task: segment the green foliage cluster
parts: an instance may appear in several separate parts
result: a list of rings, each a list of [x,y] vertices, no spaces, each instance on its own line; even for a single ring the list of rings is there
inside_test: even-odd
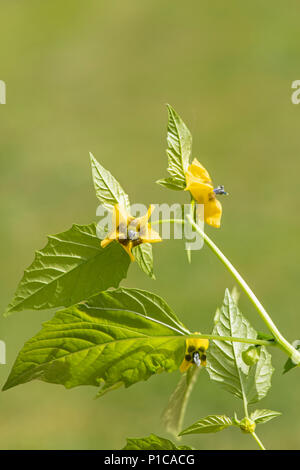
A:
[[[266,396],[270,388],[273,370],[269,348],[279,345],[284,350],[284,341],[267,317],[263,317],[272,335],[258,333],[239,310],[237,294],[226,289],[223,305],[217,309],[210,334],[193,333],[188,329],[164,300],[156,294],[137,289],[118,287],[127,276],[130,265],[130,258],[116,241],[104,248],[99,243],[107,234],[93,223],[89,225],[73,225],[69,230],[49,237],[47,245],[36,253],[33,263],[27,269],[5,314],[30,309],[37,310],[64,307],[55,313],[53,318],[42,326],[41,331],[24,344],[14,364],[3,390],[37,379],[50,383],[61,384],[68,388],[84,385],[98,386],[98,397],[121,386],[128,387],[140,381],[148,380],[152,375],[164,372],[170,373],[178,370],[185,356],[186,346],[190,338],[209,339],[210,343],[207,353],[207,367],[197,365],[196,361],[184,372],[163,413],[163,421],[167,431],[177,437],[191,434],[216,433],[233,426],[254,437],[261,449],[263,445],[255,433],[256,426],[277,417],[281,413],[265,409],[248,409]],[[184,429],[182,425],[187,404],[200,370],[206,370],[210,379],[240,400],[243,406],[243,418],[237,419],[237,412],[228,415],[210,414]],[[168,106],[167,156],[169,177],[158,181],[160,185],[175,190],[185,190],[185,177],[192,150],[192,136],[187,127],[172,107]],[[97,198],[109,212],[118,204],[129,210],[129,197],[115,178],[91,155],[92,175]],[[190,449],[185,446],[178,447],[170,441],[152,434],[143,439],[128,439],[125,449]],[[148,242],[134,247],[135,260],[144,272],[154,280],[152,247]],[[285,371],[296,366],[291,347],[285,346],[289,356]],[[197,227],[192,200],[191,207],[191,223]],[[227,259],[218,256],[226,265]]]

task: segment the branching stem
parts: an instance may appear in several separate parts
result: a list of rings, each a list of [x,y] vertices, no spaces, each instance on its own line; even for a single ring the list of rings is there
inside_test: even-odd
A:
[[[248,285],[239,273],[224,254],[222,252],[194,220],[191,214],[187,214],[187,221],[182,219],[165,219],[152,222],[152,225],[167,223],[184,224],[188,222],[200,236],[202,236],[207,245],[224,265],[244,291],[258,312],[260,316],[274,337],[276,341],[274,344],[278,346],[289,355],[295,364],[300,364],[300,352],[295,349],[282,335],[269,315]],[[272,342],[268,342],[270,346]],[[243,342],[246,342],[244,338]],[[233,341],[232,337],[231,341]]]

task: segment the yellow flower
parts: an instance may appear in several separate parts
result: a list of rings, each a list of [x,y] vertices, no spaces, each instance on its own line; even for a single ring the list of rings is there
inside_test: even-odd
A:
[[[115,240],[118,241],[128,254],[133,262],[135,259],[131,249],[143,243],[154,243],[162,241],[158,233],[153,230],[148,222],[149,219],[154,209],[153,205],[150,206],[147,212],[143,217],[135,218],[128,213],[125,208],[116,203],[113,210],[113,230],[101,243],[102,248],[104,248],[110,243]]]
[[[197,159],[194,159],[192,163],[189,166],[185,175],[186,177],[186,186],[185,190],[189,190],[197,203],[204,205],[204,219],[206,223],[214,227],[219,228],[222,214],[222,204],[216,199],[216,194],[227,194],[224,190],[224,186],[219,186],[214,189],[210,176],[206,169],[201,165]]]
[[[180,372],[184,372],[188,370],[195,363],[198,367],[201,365],[206,367],[206,350],[208,349],[209,343],[208,339],[192,338],[186,339],[186,350],[184,359],[180,367]]]

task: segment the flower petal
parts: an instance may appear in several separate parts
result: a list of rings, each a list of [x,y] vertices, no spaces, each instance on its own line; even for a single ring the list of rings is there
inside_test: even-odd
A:
[[[180,369],[179,369],[181,373],[185,372],[192,366],[192,362],[190,362],[185,359],[184,359],[181,365],[180,364]]]
[[[155,205],[154,204],[150,204],[150,205],[147,212],[147,220],[149,220],[152,214],[155,209]]]
[[[219,228],[221,223],[222,210],[222,206],[220,202],[214,197],[213,197],[205,204],[204,209],[204,218],[206,223],[216,228]]]
[[[194,347],[196,351],[197,350],[202,348],[206,351],[208,349],[209,345],[209,341],[208,339],[196,338],[190,338],[186,340],[186,348],[187,352],[191,352],[189,351],[188,351],[190,347]],[[195,334],[197,334],[196,332]]]
[[[106,238],[101,241],[101,247],[104,248],[110,244],[110,243],[118,238],[118,232],[114,230],[114,231],[111,232]]]
[[[155,209],[155,205],[151,204],[148,209],[146,214],[142,216],[135,219],[134,218],[134,223],[133,223],[137,228],[139,230],[144,227],[147,223],[151,216],[151,215]]]
[[[211,179],[206,169],[199,163],[197,159],[194,159],[192,164],[189,166],[187,171],[185,175],[186,177],[186,186],[185,190],[189,190],[195,200],[199,203],[205,203],[209,200],[209,196],[213,189]]]
[[[186,341],[186,348],[184,360],[181,364],[180,368],[180,372],[184,372],[189,369],[194,362],[194,358],[193,354],[198,353],[201,361],[201,365],[204,366],[206,365],[206,355],[205,353],[209,346],[209,340],[200,338],[188,338]]]
[[[150,224],[147,224],[147,225],[143,234],[140,235],[140,241],[141,239],[143,243],[152,243],[161,242],[162,240],[160,236],[156,231],[151,228]]]
[[[126,228],[130,222],[134,219],[121,204],[117,204],[114,206],[113,213],[113,223],[115,228],[119,228],[119,225],[124,225]]]
[[[202,180],[202,182],[212,183],[210,176],[206,169],[201,165],[199,161],[195,158],[188,168],[187,174],[188,173],[194,177],[195,177]]]
[[[135,260],[135,258],[132,252],[133,244],[132,240],[131,242],[130,240],[129,242],[125,244],[121,243],[120,243],[121,245],[130,257],[131,261],[134,262]]]
[[[208,184],[201,182],[193,177],[189,179],[187,177],[187,185],[185,189],[190,191],[194,199],[199,203],[203,204],[207,202],[212,191],[212,186]]]

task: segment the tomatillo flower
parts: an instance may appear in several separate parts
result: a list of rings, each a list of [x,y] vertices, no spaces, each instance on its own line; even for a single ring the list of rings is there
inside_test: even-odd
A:
[[[186,350],[184,359],[180,367],[180,372],[184,372],[188,370],[195,363],[198,367],[201,365],[206,367],[206,350],[208,349],[209,343],[208,339],[192,338],[186,339]]]
[[[185,191],[189,190],[197,203],[204,205],[204,219],[206,223],[214,227],[219,228],[222,214],[222,204],[217,200],[216,195],[224,195],[228,194],[224,191],[224,186],[219,186],[214,189],[210,176],[206,169],[202,166],[198,160],[195,158],[189,166],[185,174],[186,180],[186,186]]]
[[[133,262],[135,259],[131,249],[143,243],[154,243],[162,241],[158,233],[152,229],[148,221],[155,207],[152,204],[145,215],[136,219],[128,213],[125,208],[116,203],[113,209],[113,230],[101,243],[102,248],[104,248],[114,240],[118,241],[128,254]]]

